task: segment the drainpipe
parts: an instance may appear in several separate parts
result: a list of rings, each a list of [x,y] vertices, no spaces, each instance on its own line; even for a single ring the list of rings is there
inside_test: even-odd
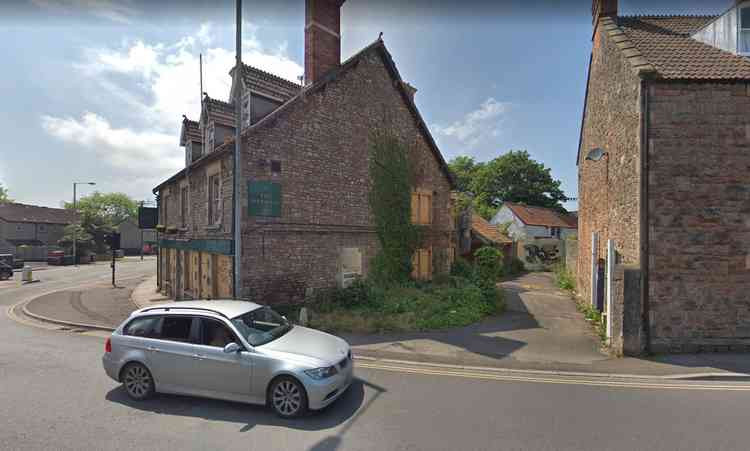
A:
[[[641,150],[640,154],[641,174],[640,213],[640,242],[641,287],[641,294],[643,314],[642,322],[645,329],[645,354],[651,354],[650,315],[649,290],[649,209],[648,201],[649,173],[648,157],[649,153],[649,132],[648,128],[649,118],[649,83],[642,79],[640,88],[641,92]]]

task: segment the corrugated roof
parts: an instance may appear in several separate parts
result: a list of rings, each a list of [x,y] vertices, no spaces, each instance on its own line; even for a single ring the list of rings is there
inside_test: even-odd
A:
[[[616,28],[606,27],[608,18],[601,20],[612,37],[618,36],[619,29],[625,34],[616,39],[618,46],[628,51],[628,47],[632,47],[654,68],[657,78],[681,80],[727,80],[750,79],[750,58],[734,54],[703,43],[690,37],[693,33],[715,20],[719,16],[679,16],[617,16],[614,21]]]
[[[504,205],[508,207],[524,224],[529,225],[570,228],[577,228],[577,216],[562,213],[553,209],[526,205],[508,202],[504,202]]]
[[[6,221],[11,222],[37,223],[58,224],[70,224],[76,221],[77,215],[74,211],[65,209],[53,208],[17,203],[2,203],[0,206],[0,217]]]
[[[475,213],[471,213],[471,226],[472,232],[479,235],[485,239],[485,240],[499,244],[513,243],[511,239],[500,231],[497,225],[492,225],[482,217]]]

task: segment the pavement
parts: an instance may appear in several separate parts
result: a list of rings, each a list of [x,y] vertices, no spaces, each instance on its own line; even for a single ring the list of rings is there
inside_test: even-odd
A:
[[[118,383],[108,378],[100,367],[106,332],[77,332],[58,327],[45,328],[11,320],[20,305],[46,294],[99,285],[110,277],[107,266],[45,271],[39,283],[0,290],[0,305],[8,308],[8,314],[0,317],[0,450],[156,449],[161,450],[246,449],[330,451],[351,450],[490,450],[503,449],[578,450],[671,450],[700,449],[747,450],[747,407],[750,400],[750,384],[740,382],[664,381],[523,374],[498,370],[455,369],[427,364],[410,365],[356,358],[356,378],[348,391],[328,408],[295,420],[282,420],[265,407],[183,396],[159,395],[145,402],[132,402]],[[120,283],[153,275],[154,261],[122,266]]]
[[[463,367],[552,372],[556,373],[677,377],[750,376],[750,354],[719,353],[660,355],[643,358],[616,358],[605,354],[591,327],[567,294],[557,289],[551,273],[529,273],[500,284],[506,296],[507,310],[504,314],[467,327],[427,333],[362,335],[343,334],[357,356],[385,361],[423,363]],[[73,327],[115,329],[133,310],[171,301],[156,291],[156,277],[151,274],[125,281],[116,289],[101,283],[87,287],[58,291],[32,300],[24,305],[24,311],[34,318],[65,323]]]

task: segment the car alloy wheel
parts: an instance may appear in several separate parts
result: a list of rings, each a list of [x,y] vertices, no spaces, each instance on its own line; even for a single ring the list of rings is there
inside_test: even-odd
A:
[[[146,399],[153,394],[154,388],[153,378],[147,368],[140,364],[130,364],[125,370],[123,374],[122,380],[127,393],[130,397],[136,400],[141,400]]]
[[[288,418],[298,416],[304,412],[307,408],[307,401],[305,392],[301,385],[296,381],[290,378],[283,378],[275,383],[271,391],[271,402],[274,409],[278,415]]]

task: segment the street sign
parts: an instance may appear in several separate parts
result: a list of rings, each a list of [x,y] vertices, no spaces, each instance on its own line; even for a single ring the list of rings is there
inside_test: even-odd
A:
[[[281,216],[281,187],[279,183],[267,181],[252,181],[248,183],[248,212],[249,216],[256,216],[277,217]]]
[[[144,229],[152,229],[156,227],[158,223],[158,208],[152,207],[146,207],[140,206],[138,209],[138,224],[139,228]]]
[[[109,234],[106,234],[104,238],[104,242],[109,246],[112,251],[119,250],[121,247],[121,234],[114,232]]]

